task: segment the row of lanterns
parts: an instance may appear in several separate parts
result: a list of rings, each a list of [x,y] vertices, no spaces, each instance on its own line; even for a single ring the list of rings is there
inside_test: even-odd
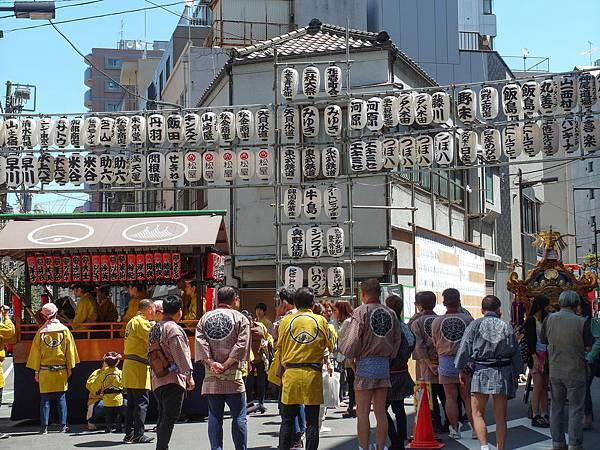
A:
[[[293,101],[296,97],[298,93],[300,82],[300,76],[298,70],[293,67],[285,67],[281,72],[280,92],[283,98],[288,101]],[[319,68],[310,64],[302,70],[302,92],[305,97],[309,99],[315,98],[320,93],[321,79],[321,74]],[[340,67],[332,65],[324,69],[324,90],[327,95],[333,97],[338,96],[342,90],[342,71]]]
[[[327,290],[331,296],[338,297],[344,295],[345,291],[345,271],[343,267],[335,266],[326,269],[321,266],[310,266],[307,271],[307,286],[313,289],[316,296],[324,296]],[[298,289],[304,286],[304,273],[302,268],[297,266],[289,266],[285,268],[284,281],[284,285],[291,288]]]
[[[306,230],[298,226],[291,227],[287,233],[287,247],[288,255],[292,258],[301,258],[305,255],[310,258],[320,258],[323,254],[323,247],[325,246],[329,256],[337,258],[343,256],[345,248],[344,235],[344,230],[337,226],[329,228],[325,234],[321,227],[315,225],[308,228]]]
[[[340,189],[334,186],[328,186],[322,191],[315,186],[311,186],[303,190],[298,187],[290,187],[285,190],[283,194],[283,211],[285,216],[289,219],[299,219],[302,211],[307,219],[315,219],[320,215],[322,208],[327,217],[332,220],[338,219],[341,214],[341,193]]]

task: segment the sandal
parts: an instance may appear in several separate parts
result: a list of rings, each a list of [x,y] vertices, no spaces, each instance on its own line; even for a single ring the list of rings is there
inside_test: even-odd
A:
[[[542,428],[548,428],[551,426],[550,425],[546,419],[540,415],[536,415],[532,420],[532,425],[533,427]]]

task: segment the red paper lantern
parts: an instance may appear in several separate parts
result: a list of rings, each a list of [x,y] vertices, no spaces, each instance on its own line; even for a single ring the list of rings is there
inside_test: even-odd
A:
[[[119,254],[117,257],[118,263],[118,281],[127,281],[128,277],[127,276],[127,255],[123,254]]]
[[[92,260],[90,255],[84,254],[81,257],[81,282],[92,282]]]
[[[80,282],[81,280],[81,256],[79,255],[75,255],[71,257],[71,278],[72,282]]]
[[[177,281],[181,278],[181,254],[179,253],[172,253],[172,265],[173,279]]]
[[[44,262],[44,257],[42,256],[37,256],[36,259],[36,281],[38,284],[42,284],[46,281],[45,277]]]
[[[154,261],[155,279],[159,280],[163,278],[163,260],[162,253],[154,253]]]
[[[110,281],[110,256],[108,255],[102,255],[101,258],[101,280],[102,282],[106,282]]]
[[[155,279],[154,260],[154,254],[150,253],[146,254],[145,254],[146,276],[147,281],[151,281]]]
[[[37,284],[36,260],[35,256],[27,256],[26,259],[27,270],[30,282],[34,284]]]
[[[215,296],[216,289],[213,287],[207,287],[206,289],[205,296],[205,300],[204,309],[205,313],[211,311],[213,308],[213,304]]]
[[[53,278],[55,283],[62,283],[63,279],[62,268],[62,258],[59,256],[54,256],[53,259],[53,272],[54,270]]]
[[[167,279],[169,280],[173,278],[172,265],[172,260],[171,253],[163,253],[163,279]]]
[[[136,279],[140,281],[142,281],[146,279],[145,272],[145,255],[143,254],[139,254],[137,255],[136,256]]]
[[[62,259],[62,279],[63,283],[67,284],[71,282],[71,276],[72,262],[71,257],[67,256],[63,256]]]
[[[118,265],[118,255],[116,254],[113,254],[109,255],[109,266],[110,280],[111,282],[115,282],[119,280]]]
[[[218,281],[224,280],[224,256],[213,252],[209,252],[206,256],[206,278]]]
[[[128,254],[127,257],[127,280],[130,281],[135,281],[136,279],[136,255],[134,254]]]
[[[52,256],[46,256],[44,259],[44,266],[45,278],[46,282],[51,283],[55,282],[54,281],[54,277],[53,262],[54,260]]]
[[[101,256],[99,255],[92,255],[91,258],[92,264],[91,262],[92,268],[92,281],[95,283],[100,282],[102,281],[101,268]]]
[[[12,294],[11,298],[13,307],[14,315],[15,318],[21,318],[22,307],[22,303],[20,298],[17,294]]]

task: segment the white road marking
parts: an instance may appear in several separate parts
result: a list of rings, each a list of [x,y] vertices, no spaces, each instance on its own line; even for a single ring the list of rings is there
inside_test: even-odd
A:
[[[525,417],[518,419],[512,420],[507,423],[508,431],[509,433],[511,428],[522,426],[538,433],[548,437],[549,439],[545,441],[540,441],[530,445],[520,447],[513,450],[539,450],[540,445],[551,445],[552,443],[550,430],[543,428],[535,428],[531,426],[531,420]],[[461,440],[455,441],[469,450],[480,450],[480,445],[478,440],[470,438],[470,429],[469,431],[464,432]],[[496,425],[494,424],[487,427],[488,434],[496,431]],[[489,444],[490,450],[494,450],[497,448],[491,444]]]
[[[13,369],[14,366],[12,362],[11,363],[9,367],[5,372],[4,370],[4,374],[5,380],[6,380]]]

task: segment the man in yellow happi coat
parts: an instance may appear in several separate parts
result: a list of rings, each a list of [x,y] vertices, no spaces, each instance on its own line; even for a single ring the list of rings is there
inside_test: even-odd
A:
[[[183,320],[198,320],[200,315],[202,315],[203,305],[200,306],[201,310],[198,310],[198,299],[197,284],[196,280],[188,280],[184,282],[183,292],[184,296],[188,297],[189,301],[184,303],[184,307]]]
[[[91,293],[91,288],[87,285],[79,284],[74,287],[74,295],[79,298],[75,312],[75,316],[72,322],[73,330],[83,330],[90,329],[80,324],[85,323],[90,323],[97,322],[98,316],[98,305]]]
[[[324,354],[325,349],[333,351],[334,342],[327,321],[323,316],[315,314],[311,311],[314,301],[314,294],[311,288],[301,288],[296,292],[294,301],[298,312],[284,316],[279,325],[277,346],[283,371],[282,381],[281,414],[282,420],[280,429],[279,444],[280,449],[291,449],[293,434],[293,423],[301,405],[305,405],[306,427],[306,449],[317,449],[319,441],[319,407],[324,402],[323,393],[322,371]]]
[[[5,384],[4,374],[2,364],[5,358],[5,343],[12,341],[16,334],[15,327],[13,323],[10,319],[8,315],[9,308],[5,306],[0,307],[0,311],[2,315],[2,322],[0,322],[0,406],[2,403],[2,395]],[[0,439],[2,435],[0,432]]]
[[[122,381],[127,393],[127,407],[124,443],[145,443],[152,442],[153,438],[144,435],[144,424],[149,401],[149,391],[151,387],[151,380],[148,356],[148,339],[155,315],[155,306],[151,300],[145,299],[139,302],[139,312],[127,324],[125,333],[123,375]]]
[[[140,301],[148,298],[148,296],[145,285],[142,283],[133,283],[128,286],[128,291],[130,298],[127,309],[123,317],[122,322],[128,323],[139,311],[139,305]]]
[[[41,434],[47,434],[51,399],[55,399],[58,403],[60,432],[69,432],[67,425],[67,417],[66,392],[68,388],[68,380],[74,367],[79,361],[78,353],[72,334],[56,317],[58,310],[54,303],[46,303],[41,310],[42,316],[46,321],[36,334],[33,341],[26,366],[35,371],[35,379],[39,386],[41,397],[40,413],[41,423]]]

